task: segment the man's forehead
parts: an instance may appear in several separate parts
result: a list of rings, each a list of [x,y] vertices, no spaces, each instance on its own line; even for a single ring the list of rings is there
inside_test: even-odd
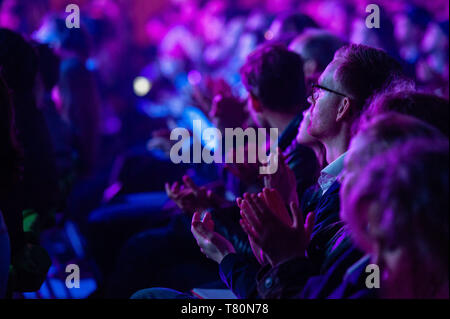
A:
[[[330,85],[330,83],[334,83],[335,81],[334,75],[336,70],[342,62],[342,59],[334,59],[333,61],[329,63],[325,70],[323,71],[318,80],[318,83],[324,85]]]

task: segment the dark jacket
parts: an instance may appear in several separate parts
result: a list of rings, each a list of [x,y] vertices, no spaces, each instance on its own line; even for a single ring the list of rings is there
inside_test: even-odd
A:
[[[363,256],[362,252],[353,245],[348,236],[344,234],[339,236],[342,240],[328,255],[318,275],[311,260],[307,258],[294,258],[276,267],[269,269],[263,269],[258,273],[257,280],[257,287],[259,295],[263,298],[268,299],[284,299],[288,298],[311,299],[319,299],[330,298],[334,299],[349,298],[365,298],[374,297],[375,290],[370,290],[365,287],[365,280],[366,276],[365,269],[369,262],[368,258]]]
[[[329,267],[340,257],[345,250],[345,246],[339,250],[333,249],[336,243],[338,232],[343,226],[339,219],[339,194],[340,184],[336,181],[325,194],[314,200],[315,205],[309,202],[310,208],[315,211],[315,225],[310,243],[307,250],[309,258],[285,263],[275,268],[268,266],[261,268],[253,263],[249,263],[247,257],[239,254],[231,254],[225,257],[220,266],[220,275],[229,288],[240,298],[271,297],[269,298],[292,296],[301,292],[308,279],[313,276],[323,274],[328,269],[323,266]],[[265,286],[269,291],[261,290],[258,294],[255,290],[258,285],[258,289]],[[351,259],[344,265],[349,266],[357,260]],[[312,192],[311,196],[317,197],[317,192]],[[303,201],[307,202],[311,199],[303,197]],[[358,259],[362,256],[360,252],[356,253]],[[302,202],[302,208],[309,204]]]

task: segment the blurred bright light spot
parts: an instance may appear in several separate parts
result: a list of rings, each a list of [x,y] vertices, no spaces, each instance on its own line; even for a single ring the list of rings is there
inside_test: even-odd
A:
[[[188,82],[192,85],[197,85],[201,82],[202,78],[202,77],[199,71],[193,70],[188,73]]]
[[[86,61],[85,65],[86,67],[89,71],[93,71],[97,69],[97,61],[93,58],[88,58]]]
[[[134,93],[138,96],[144,96],[151,90],[152,84],[147,78],[140,76],[139,76],[134,79],[133,84]]]
[[[269,31],[265,32],[264,36],[266,40],[272,40],[274,36],[272,31],[268,30]]]
[[[122,184],[119,182],[115,182],[106,189],[103,194],[103,200],[106,202],[110,201],[111,199],[119,193],[122,188]]]

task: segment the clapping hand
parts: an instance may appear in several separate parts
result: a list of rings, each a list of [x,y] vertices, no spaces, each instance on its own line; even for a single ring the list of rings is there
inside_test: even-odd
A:
[[[191,214],[195,211],[199,211],[202,212],[208,208],[220,206],[221,202],[220,198],[211,190],[205,187],[201,187],[197,186],[189,176],[185,175],[183,178],[183,184],[176,182],[171,185],[168,183],[165,184],[165,189],[167,194],[176,204],[180,209],[186,212]]]
[[[286,160],[282,153],[282,152],[279,148],[276,154],[278,154],[278,167],[277,171],[273,174],[268,174],[264,176],[264,185],[266,188],[275,189],[281,194],[286,205],[292,202],[298,205],[299,203],[298,197],[297,190],[296,178],[294,173],[286,163]],[[271,157],[270,160],[273,160],[273,156],[277,156],[277,155],[272,155],[275,153],[271,153]]]
[[[306,249],[309,243],[314,224],[314,220],[313,213],[309,213],[304,224],[302,213],[297,204],[293,202],[290,203],[291,217],[282,203],[281,195],[275,190],[266,188],[260,193],[255,196],[245,196],[241,208],[241,214],[242,218],[241,225],[243,229],[254,243],[261,248],[271,265],[275,266],[291,258],[306,256]]]
[[[218,233],[214,231],[214,223],[212,219],[211,214],[207,211],[202,220],[200,212],[195,212],[192,219],[191,227],[191,231],[198,244],[202,253],[206,255],[209,258],[215,261],[220,264],[225,256],[231,253],[235,253],[235,250],[233,246],[228,240]]]

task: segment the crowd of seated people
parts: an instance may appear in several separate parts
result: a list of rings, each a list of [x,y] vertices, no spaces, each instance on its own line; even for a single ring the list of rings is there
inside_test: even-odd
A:
[[[111,0],[82,4],[81,29],[67,29],[63,10],[49,3],[40,4],[0,1],[0,298],[14,298],[18,293],[39,291],[56,257],[40,241],[46,231],[59,229],[68,221],[77,226],[86,254],[80,258],[88,259],[98,287],[91,298],[176,299],[198,298],[192,288],[229,290],[239,299],[448,298],[449,200],[448,4],[442,2],[421,6],[402,1],[397,5],[381,2],[381,29],[365,27],[366,8],[358,1],[281,1],[275,9],[270,1],[242,3],[222,0],[166,2],[158,14],[146,16],[143,25],[119,13],[140,11],[134,4]],[[276,165],[273,174],[261,174],[262,154],[256,163],[251,158],[257,148],[247,136],[240,148],[224,145],[228,129],[277,131],[279,135],[273,145],[268,133],[263,148],[267,166]],[[170,131],[182,127],[193,137],[188,147],[200,146],[218,159],[211,163],[174,162],[171,155],[176,141]],[[217,150],[195,129],[195,119],[205,128],[218,128],[225,150],[216,157]],[[379,278],[371,284],[368,269],[379,269]],[[332,12],[343,13],[336,21]],[[33,20],[25,11],[36,12]],[[135,34],[142,31],[145,42]],[[29,23],[15,23],[22,18]]]

